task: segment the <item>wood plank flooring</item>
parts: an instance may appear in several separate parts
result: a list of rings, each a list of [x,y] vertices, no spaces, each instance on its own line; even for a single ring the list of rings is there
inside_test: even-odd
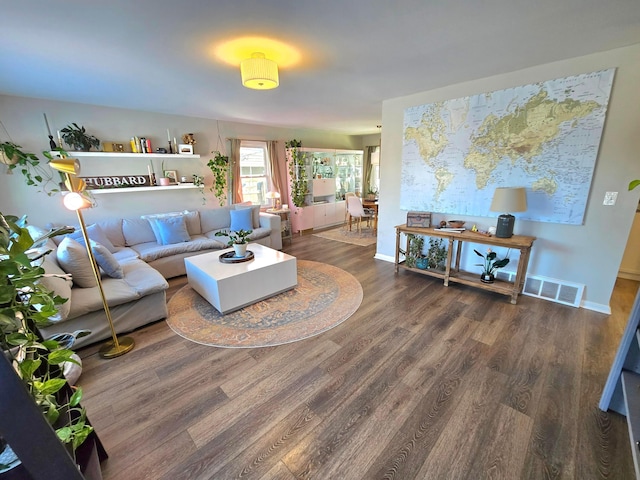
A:
[[[392,264],[372,259],[376,248],[350,245],[310,236],[297,237],[283,250],[299,258],[333,264],[353,274],[362,284],[365,299],[357,312],[340,326],[313,338],[287,345],[258,349],[219,349],[190,342],[172,333],[163,320],[132,333],[137,345],[132,352],[110,361],[99,358],[93,345],[80,351],[85,369],[79,382],[85,390],[84,405],[111,458],[102,464],[104,479],[349,479],[633,479],[633,466],[624,416],[599,411],[597,404],[639,283],[619,279],[610,316],[523,296],[512,306],[508,297],[459,285],[444,287],[440,281],[404,271],[396,275]],[[185,277],[171,280],[170,295],[186,283]]]

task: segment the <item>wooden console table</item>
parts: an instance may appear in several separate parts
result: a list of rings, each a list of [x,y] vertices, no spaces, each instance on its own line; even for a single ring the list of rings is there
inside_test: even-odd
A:
[[[493,236],[485,236],[470,231],[456,232],[449,232],[431,228],[407,227],[405,223],[396,227],[395,270],[397,274],[400,268],[426,275],[442,278],[446,287],[451,282],[455,282],[476,287],[510,296],[512,304],[516,304],[518,295],[522,292],[524,284],[530,253],[535,237],[515,235],[509,238],[500,238]],[[497,279],[492,283],[481,283],[480,278],[480,272],[475,274],[459,270],[460,261],[462,242],[468,242],[509,248],[521,251],[516,272],[516,277],[513,283]],[[419,269],[406,266],[404,260],[400,262],[400,233],[443,238],[448,240],[448,249],[445,272],[431,269]],[[409,238],[407,237],[405,252],[409,247]],[[456,248],[454,257],[454,247]]]

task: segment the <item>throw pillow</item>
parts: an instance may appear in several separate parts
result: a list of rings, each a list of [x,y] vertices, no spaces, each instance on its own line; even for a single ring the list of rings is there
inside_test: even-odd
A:
[[[173,216],[169,217],[164,217],[149,219],[153,226],[154,224],[160,236],[160,245],[167,245],[190,241],[190,236],[187,230],[185,220],[183,216]]]
[[[59,265],[65,272],[71,274],[73,283],[79,287],[86,288],[96,287],[97,285],[88,255],[85,247],[67,235],[59,245],[56,253]]]
[[[252,205],[251,202],[245,202],[247,203],[235,204],[234,205],[235,210],[250,209],[252,212],[252,219],[253,229],[260,228],[260,205]]]
[[[180,212],[171,212],[169,213],[142,215],[141,218],[147,220],[155,236],[156,241],[159,245],[163,245],[163,241],[158,227],[157,219],[171,217],[180,216],[184,215]]]
[[[231,210],[230,213],[231,218],[230,231],[248,230],[253,230],[252,215],[252,209],[242,209],[240,210]]]
[[[90,239],[90,243],[97,265],[110,277],[120,279],[124,278],[123,270],[117,260],[109,250],[104,246]]]
[[[97,242],[104,246],[112,253],[118,251],[118,247],[117,249],[108,238],[105,233],[100,226],[96,224],[93,224],[87,227],[87,232],[89,239]],[[77,229],[75,232],[69,235],[72,238],[82,245],[84,246],[84,238],[80,229]]]

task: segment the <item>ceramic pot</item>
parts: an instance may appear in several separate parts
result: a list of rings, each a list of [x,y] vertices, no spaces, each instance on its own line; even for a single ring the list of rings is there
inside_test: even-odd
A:
[[[160,177],[159,180],[159,185],[162,186],[169,186],[171,181],[170,178],[162,177]]]
[[[428,267],[428,260],[425,258],[417,258],[416,261],[416,267],[420,269],[427,269]]]
[[[241,258],[245,257],[246,255],[247,248],[248,244],[244,243],[246,244],[233,244],[233,247],[235,252],[235,256]]]
[[[481,273],[481,282],[486,283],[494,283],[495,278],[493,274],[487,274],[483,273],[482,275]]]

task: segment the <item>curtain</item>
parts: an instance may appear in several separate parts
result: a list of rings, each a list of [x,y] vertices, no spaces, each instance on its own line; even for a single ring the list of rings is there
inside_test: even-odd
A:
[[[239,203],[243,202],[240,165],[240,151],[241,139],[230,139],[231,147],[230,149],[231,153],[230,158],[232,171],[231,175],[232,179],[232,203]]]
[[[367,146],[364,151],[363,166],[363,187],[362,196],[364,199],[371,189],[371,175],[372,173],[371,156],[377,147],[378,146]]]
[[[267,173],[271,183],[271,190],[279,192],[281,197],[281,203],[284,205],[289,203],[289,195],[287,185],[287,173],[284,149],[280,148],[277,141],[267,141],[268,165],[268,171]]]

